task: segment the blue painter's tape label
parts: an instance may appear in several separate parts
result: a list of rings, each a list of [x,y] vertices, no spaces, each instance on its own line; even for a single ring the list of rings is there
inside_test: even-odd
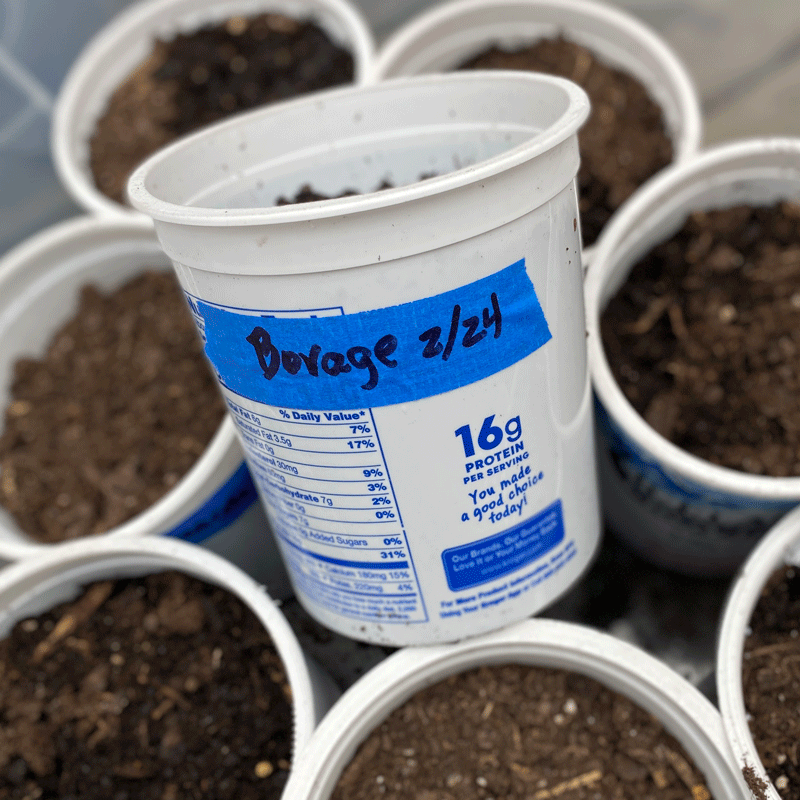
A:
[[[564,528],[561,501],[557,500],[537,515],[504,531],[483,539],[442,551],[442,559],[449,589],[454,592],[480,585],[520,569],[550,551],[564,539]]]
[[[272,406],[321,410],[372,408],[417,400],[466,386],[515,364],[548,342],[552,336],[523,259],[498,272],[462,287],[429,298],[370,311],[336,316],[301,317],[258,315],[257,310],[223,307],[188,297],[206,338],[206,353],[224,386],[241,396]]]
[[[242,463],[226,483],[187,519],[164,535],[182,539],[194,543],[200,543],[224,529],[234,522],[258,500],[256,489],[246,464]]]

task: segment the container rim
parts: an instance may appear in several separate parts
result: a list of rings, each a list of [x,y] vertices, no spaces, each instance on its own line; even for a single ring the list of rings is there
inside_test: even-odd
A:
[[[337,701],[315,731],[287,785],[283,800],[326,800],[344,768],[369,732],[415,693],[451,675],[485,665],[518,664],[565,669],[591,677],[659,717],[665,728],[687,748],[713,790],[723,788],[722,796],[743,798],[727,749],[719,713],[701,693],[678,674],[641,649],[587,626],[547,619],[529,619],[498,631],[455,644],[404,648],[389,657],[354,684]]]
[[[762,501],[783,501],[800,500],[800,477],[776,477],[750,474],[714,464],[691,454],[671,442],[650,426],[627,399],[615,379],[608,362],[600,333],[600,319],[607,300],[605,293],[608,281],[617,262],[627,257],[633,247],[650,233],[648,218],[677,190],[714,178],[719,182],[725,183],[725,176],[719,177],[720,170],[757,157],[775,160],[775,168],[787,170],[786,161],[791,161],[800,188],[800,139],[775,137],[740,140],[711,148],[686,162],[673,164],[651,179],[626,202],[612,219],[598,241],[586,277],[585,288],[590,372],[595,393],[609,415],[639,447],[658,457],[671,470],[693,481],[724,493],[740,495]]]
[[[747,628],[766,581],[774,571],[785,564],[800,563],[800,507],[788,514],[775,524],[753,550],[738,572],[728,593],[717,638],[716,661],[716,688],[725,732],[736,761],[742,768],[749,766],[767,783],[766,793],[770,800],[781,800],[761,761],[747,721],[742,680],[742,661]]]
[[[142,164],[132,175],[128,184],[128,192],[132,205],[157,221],[183,225],[218,227],[266,225],[321,220],[384,208],[445,193],[492,177],[543,154],[575,134],[590,112],[588,98],[582,89],[568,80],[540,74],[498,70],[483,72],[418,76],[394,79],[377,84],[329,90],[243,114],[208,127],[163,149]],[[376,99],[385,94],[387,103],[397,89],[439,89],[445,92],[450,84],[464,84],[482,79],[490,92],[492,86],[514,85],[531,87],[544,84],[564,93],[567,108],[558,120],[540,132],[531,126],[531,137],[523,143],[473,165],[415,183],[366,194],[293,205],[227,209],[180,205],[157,196],[150,187],[154,172],[167,166],[171,159],[243,124],[279,123],[280,118],[303,108],[314,107],[323,110],[329,105],[357,96]]]

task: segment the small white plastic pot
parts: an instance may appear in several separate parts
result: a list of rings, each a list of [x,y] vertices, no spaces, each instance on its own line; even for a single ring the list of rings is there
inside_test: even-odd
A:
[[[678,231],[692,211],[730,207],[739,204],[769,205],[783,199],[800,198],[800,139],[760,139],[729,144],[706,151],[688,163],[672,166],[637,191],[615,216],[599,240],[585,284],[590,368],[596,399],[595,404],[602,505],[607,522],[616,533],[649,562],[685,573],[708,576],[732,574],[766,530],[800,501],[800,479],[754,475],[714,465],[677,447],[650,427],[626,399],[609,366],[600,333],[600,319],[610,298],[621,288],[634,264],[654,247]]]
[[[237,597],[255,614],[269,634],[285,669],[292,696],[293,718],[293,753],[298,754],[304,749],[313,731],[340,693],[332,680],[303,650],[293,630],[276,604],[260,585],[231,563],[215,554],[175,539],[147,537],[143,538],[97,538],[61,544],[0,571],[0,638],[5,638],[19,621],[45,613],[57,605],[75,599],[86,585],[98,581],[132,578],[165,571],[176,571],[217,586]]]
[[[588,627],[563,622],[536,619],[523,622],[494,633],[453,645],[403,649],[390,656],[347,690],[327,714],[298,760],[285,790],[284,800],[327,800],[360,744],[389,714],[420,691],[455,674],[483,666],[513,664],[562,669],[586,675],[627,698],[655,716],[681,744],[703,774],[713,797],[729,800],[748,797],[728,756],[719,713],[701,693],[675,672],[640,649]]]
[[[655,101],[661,106],[674,150],[674,162],[682,162],[693,156],[701,146],[702,116],[699,95],[686,68],[668,44],[655,32],[635,17],[613,6],[594,0],[451,0],[436,5],[416,16],[392,34],[377,52],[373,76],[376,80],[451,70],[495,43],[515,49],[543,38],[561,35],[588,48],[607,64],[622,70],[641,81]],[[584,249],[584,265],[591,261],[594,246]]]
[[[21,357],[39,357],[56,331],[75,314],[81,286],[90,283],[110,292],[147,268],[171,271],[171,264],[161,249],[149,221],[134,219],[85,217],[56,225],[23,242],[0,261],[0,400],[4,409],[8,403],[14,364]],[[217,432],[196,464],[170,491],[148,509],[100,536],[105,539],[160,534],[198,543],[226,557],[268,587],[275,597],[286,598],[291,592],[285,570],[247,468],[232,420],[227,413]],[[54,545],[39,543],[22,531],[10,515],[0,506],[0,560],[13,561],[43,554]]]
[[[750,767],[758,778],[766,783],[765,796],[771,800],[782,800],[762,763],[750,731],[744,700],[742,677],[742,661],[750,619],[767,581],[774,572],[788,565],[800,565],[800,508],[788,514],[768,532],[749,556],[738,573],[727,598],[718,635],[716,661],[716,678],[717,694],[725,731],[734,759],[740,770]]]
[[[242,115],[180,141],[144,162],[128,183],[132,204],[153,216],[160,242],[170,257],[206,337],[206,350],[237,422],[250,467],[281,547],[298,599],[318,621],[347,636],[393,646],[451,641],[504,626],[544,608],[577,580],[592,558],[600,533],[586,349],[575,177],[578,165],[577,130],[589,112],[585,93],[570,81],[527,72],[497,72],[421,76],[337,90]],[[294,205],[273,205],[308,183],[333,199]],[[348,186],[363,194],[339,197]],[[374,190],[386,178],[394,188]]]
[[[358,6],[348,0],[139,0],[123,11],[93,37],[71,67],[58,93],[52,116],[51,135],[51,154],[57,174],[65,189],[78,205],[90,213],[135,214],[133,210],[112,200],[99,191],[94,182],[89,163],[89,141],[112,93],[150,53],[156,38],[163,39],[238,15],[252,15],[272,11],[300,19],[312,19],[329,34],[335,42],[350,49],[354,59],[356,85],[365,82],[371,72],[375,49],[371,31]]]

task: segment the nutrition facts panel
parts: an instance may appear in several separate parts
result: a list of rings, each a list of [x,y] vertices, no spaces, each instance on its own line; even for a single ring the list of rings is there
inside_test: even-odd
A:
[[[322,605],[351,617],[403,622],[427,621],[427,615],[422,597],[376,425],[371,411],[305,411],[260,405],[257,413],[229,399],[227,403],[236,420],[250,455],[250,469],[273,510],[273,519],[300,589]]]

